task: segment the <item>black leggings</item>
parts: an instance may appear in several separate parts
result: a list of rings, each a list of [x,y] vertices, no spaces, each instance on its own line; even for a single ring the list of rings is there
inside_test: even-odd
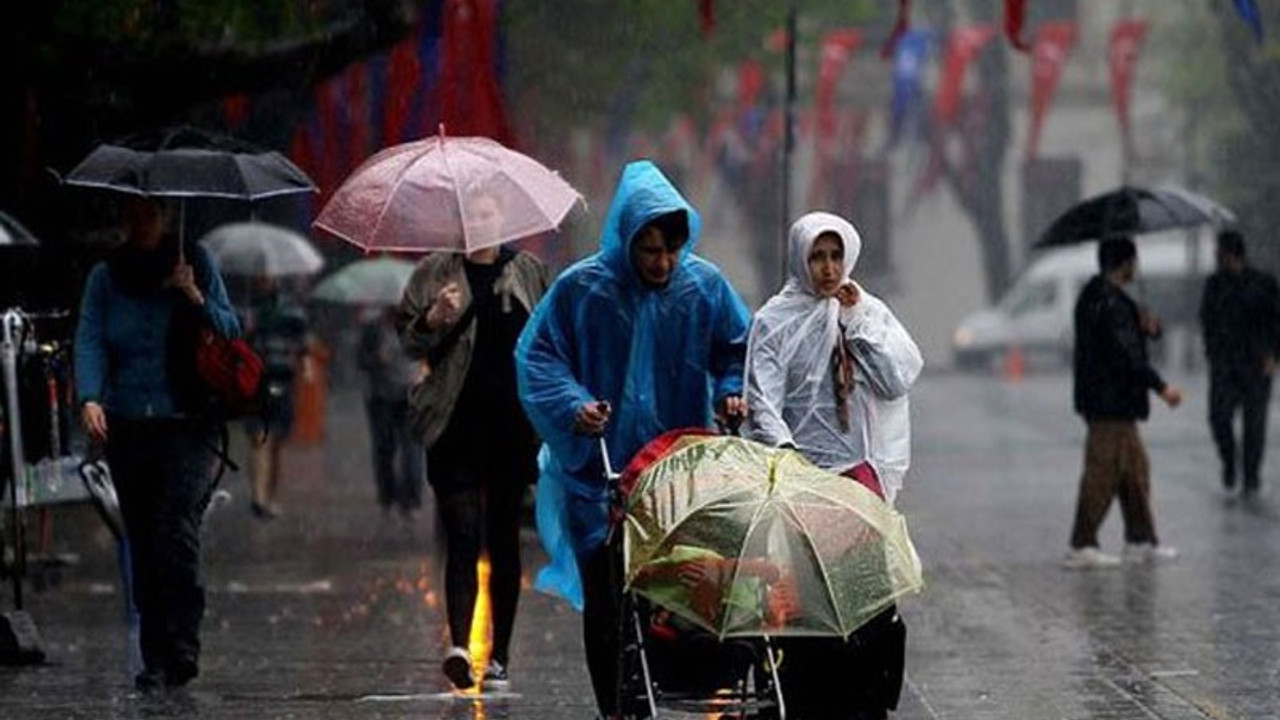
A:
[[[493,659],[506,665],[519,597],[521,574],[519,531],[524,485],[510,482],[506,477],[482,484],[476,483],[460,488],[453,483],[442,483],[434,487],[446,538],[447,559],[445,572],[446,608],[452,644],[464,648],[468,646],[478,587],[477,564],[483,546],[487,545],[491,570],[489,583],[492,601],[494,623],[493,638]],[[430,470],[434,484],[438,467],[434,464]],[[450,468],[455,472],[461,472],[463,468]]]
[[[205,594],[201,579],[201,524],[212,486],[210,474],[216,427],[184,419],[132,420],[112,416],[106,453],[127,531],[132,563],[132,589],[140,620],[140,648],[147,670],[181,674],[195,673],[200,651],[199,631],[205,608]]]

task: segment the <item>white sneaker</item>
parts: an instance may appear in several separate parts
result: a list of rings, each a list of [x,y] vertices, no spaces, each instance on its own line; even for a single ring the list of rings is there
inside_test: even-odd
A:
[[[475,685],[475,677],[473,672],[471,656],[465,648],[453,646],[447,654],[442,665],[443,672],[448,678],[456,689],[461,690],[469,689]]]
[[[1176,548],[1150,543],[1130,543],[1125,546],[1123,553],[1123,560],[1127,563],[1150,563],[1170,561],[1178,558],[1178,552]]]
[[[1101,552],[1097,547],[1087,546],[1080,548],[1074,548],[1069,551],[1062,561],[1063,569],[1074,570],[1087,570],[1118,567],[1121,563],[1120,559],[1115,556]]]
[[[507,670],[503,664],[496,660],[491,659],[488,664],[483,674],[483,686],[485,690],[490,690],[501,692],[508,690],[510,687],[510,682]]]

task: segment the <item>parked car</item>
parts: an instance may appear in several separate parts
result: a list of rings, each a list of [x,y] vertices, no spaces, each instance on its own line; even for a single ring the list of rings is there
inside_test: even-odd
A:
[[[1038,253],[996,305],[972,313],[964,318],[952,335],[953,363],[957,368],[986,369],[1017,347],[1027,360],[1039,363],[1070,364],[1074,337],[1073,309],[1082,286],[1098,271],[1096,242],[1048,249]],[[1126,288],[1140,304],[1153,309],[1167,328],[1194,325],[1204,278],[1214,268],[1214,244],[1210,233],[1201,233],[1197,241],[1188,240],[1185,234],[1172,232],[1138,238],[1138,280]]]

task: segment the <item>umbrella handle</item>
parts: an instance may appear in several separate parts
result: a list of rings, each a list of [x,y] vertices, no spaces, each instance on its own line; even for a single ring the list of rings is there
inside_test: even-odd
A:
[[[185,254],[185,217],[186,197],[179,199],[178,255],[178,263],[181,265],[186,263]]]
[[[606,475],[606,480],[610,482],[616,481],[619,476],[615,472],[612,466],[605,437],[602,434],[599,438],[599,444],[603,465]]]

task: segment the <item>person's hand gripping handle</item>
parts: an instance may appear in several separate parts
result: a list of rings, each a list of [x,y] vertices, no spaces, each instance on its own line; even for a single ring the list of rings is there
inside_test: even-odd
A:
[[[611,406],[609,402],[603,400],[584,403],[579,407],[574,418],[574,429],[577,433],[590,437],[602,437],[611,416]]]

